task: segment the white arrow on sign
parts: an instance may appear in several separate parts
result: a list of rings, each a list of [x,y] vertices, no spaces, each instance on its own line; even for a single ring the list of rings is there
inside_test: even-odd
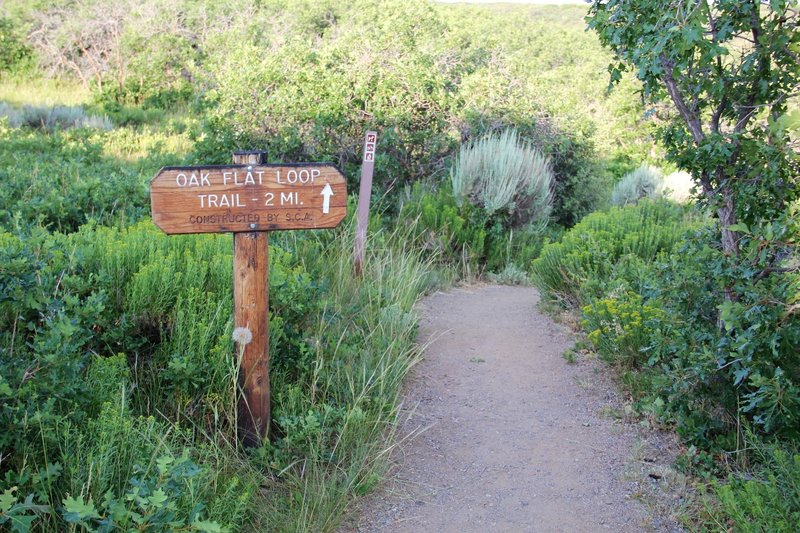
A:
[[[329,183],[326,183],[326,185],[320,193],[324,196],[323,203],[323,214],[328,214],[330,210],[330,197],[334,195],[333,191]]]

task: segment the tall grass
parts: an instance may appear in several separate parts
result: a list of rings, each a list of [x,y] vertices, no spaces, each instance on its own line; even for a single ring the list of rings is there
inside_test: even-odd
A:
[[[305,268],[315,276],[328,272],[326,287],[329,298],[314,328],[315,347],[308,381],[302,384],[276,383],[277,391],[273,404],[279,418],[283,412],[318,413],[313,431],[309,431],[307,421],[294,426],[294,435],[287,434],[285,439],[295,439],[301,434],[308,453],[297,457],[279,473],[279,498],[271,500],[260,514],[259,523],[280,531],[332,531],[337,527],[348,504],[354,496],[362,495],[375,485],[386,468],[387,453],[391,449],[401,383],[408,371],[419,358],[419,349],[415,342],[417,321],[413,306],[421,293],[437,284],[437,278],[433,271],[434,258],[423,256],[422,251],[413,247],[411,236],[416,229],[403,225],[392,231],[381,231],[371,236],[362,280],[353,275],[352,254],[353,225],[352,221],[331,239],[324,233],[314,237],[326,242],[323,248],[293,233],[279,236],[278,241],[301,251]],[[341,406],[339,413],[330,406]]]

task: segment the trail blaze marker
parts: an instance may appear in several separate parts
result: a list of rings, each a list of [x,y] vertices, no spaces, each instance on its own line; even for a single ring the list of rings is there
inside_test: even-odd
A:
[[[373,131],[368,131],[365,136],[362,164],[362,168],[357,213],[357,223],[354,244],[354,268],[356,275],[361,276],[365,258],[367,229],[369,220],[369,210],[374,164],[375,152],[377,140],[377,133]]]
[[[167,234],[234,232],[234,335],[236,356],[241,360],[239,382],[242,393],[238,408],[238,437],[248,446],[258,446],[267,435],[270,421],[268,311],[268,230],[334,228],[346,217],[347,201],[345,176],[335,167],[325,163],[310,163],[275,165],[264,165],[265,152],[238,152],[233,155],[234,166],[164,167],[151,180],[151,210],[154,223]]]

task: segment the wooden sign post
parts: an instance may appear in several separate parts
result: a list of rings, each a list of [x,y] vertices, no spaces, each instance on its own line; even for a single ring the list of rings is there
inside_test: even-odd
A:
[[[361,179],[359,191],[359,198],[357,212],[357,223],[354,244],[354,269],[357,276],[361,276],[365,257],[367,232],[369,220],[369,208],[371,197],[371,192],[377,137],[377,132],[372,131],[368,131],[365,136],[364,148],[363,153]]]
[[[334,228],[346,217],[347,201],[345,177],[336,167],[325,163],[264,165],[265,152],[238,152],[233,155],[233,166],[163,167],[151,181],[150,191],[153,222],[167,234],[234,232],[234,327],[233,336],[240,365],[239,385],[243,393],[238,408],[238,428],[240,440],[247,446],[258,446],[267,435],[270,421],[268,306],[268,230],[281,230]]]

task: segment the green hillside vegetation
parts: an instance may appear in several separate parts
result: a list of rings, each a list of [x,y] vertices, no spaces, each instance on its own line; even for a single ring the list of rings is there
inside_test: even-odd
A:
[[[795,203],[768,221],[749,219],[739,241],[745,260],[732,266],[718,247],[719,228],[699,205],[642,199],[637,184],[618,184],[622,207],[608,208],[614,184],[644,163],[674,170],[654,141],[655,129],[633,76],[625,74],[612,94],[606,92],[612,55],[585,26],[586,6],[441,5],[418,0],[267,0],[7,1],[0,6],[0,528],[15,531],[335,531],[352,501],[379,484],[392,446],[400,384],[417,357],[415,301],[428,291],[488,274],[510,282],[534,281],[550,299],[581,313],[594,350],[617,369],[643,420],[676,427],[686,443],[685,470],[719,480],[705,525],[776,517],[790,525],[799,510],[790,488],[796,487],[799,391]],[[270,236],[270,343],[273,416],[270,441],[247,451],[236,442],[236,367],[232,336],[232,239],[229,234],[167,237],[150,222],[148,181],[162,166],[228,163],[235,149],[266,149],[270,162],[331,161],[345,172],[352,195],[357,189],[362,136],[368,128],[379,131],[367,267],[360,281],[352,273],[354,195],[345,222],[336,230],[275,232]],[[746,475],[727,482],[731,456]],[[787,135],[797,135],[789,119],[781,120]],[[465,160],[480,170],[469,178]],[[726,290],[738,298],[721,305]],[[774,276],[762,275],[763,267],[779,269]]]
[[[32,36],[29,40],[45,72],[78,78],[93,95],[101,112],[125,122],[131,119],[128,109],[189,107],[203,117],[202,127],[195,131],[197,160],[221,162],[233,148],[265,147],[272,160],[327,160],[337,162],[354,180],[360,134],[366,128],[380,128],[380,189],[389,189],[446,171],[446,162],[460,142],[512,125],[552,156],[557,182],[555,213],[561,224],[573,224],[605,198],[609,177],[637,163],[652,147],[630,80],[625,90],[606,97],[604,72],[610,57],[584,28],[582,6],[499,9],[431,5],[423,0],[404,2],[291,2],[260,2],[256,8],[247,2],[187,3],[155,1],[118,3],[111,10],[104,2],[48,3],[10,2],[6,11]]]

